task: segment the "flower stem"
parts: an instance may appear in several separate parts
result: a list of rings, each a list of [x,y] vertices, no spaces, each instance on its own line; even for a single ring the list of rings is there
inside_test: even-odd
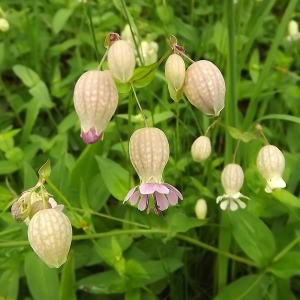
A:
[[[141,106],[136,94],[135,90],[132,84],[131,83],[131,88],[133,92],[135,99],[140,110],[142,115],[145,127],[148,127],[147,121],[144,113]]]
[[[108,51],[108,49],[107,49],[100,62],[97,68],[97,70],[101,70],[101,67],[107,55]]]
[[[235,163],[236,156],[239,145],[240,145],[241,139],[239,139],[236,146],[233,157],[233,163]]]
[[[216,123],[218,123],[220,119],[218,119],[214,121],[207,129],[205,133],[205,135],[206,137],[210,129],[214,127]]]

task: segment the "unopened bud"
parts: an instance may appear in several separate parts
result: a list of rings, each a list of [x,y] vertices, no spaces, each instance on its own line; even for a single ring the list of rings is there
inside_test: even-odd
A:
[[[180,55],[176,54],[171,54],[168,58],[166,62],[165,69],[165,75],[169,86],[176,92],[181,89],[184,83],[185,75],[185,65],[184,61]]]
[[[224,107],[225,93],[225,84],[224,79],[220,71],[214,64],[209,61],[205,60],[200,60],[190,65],[187,70],[186,73],[184,85],[184,92],[190,103],[207,115],[218,116]]]
[[[205,136],[201,136],[197,138],[192,145],[191,149],[191,153],[194,160],[194,161],[198,162],[202,162],[204,161],[210,156],[211,152],[211,142],[209,138]]]
[[[124,83],[129,81],[133,74],[135,67],[136,62],[134,53],[133,49],[127,41],[121,40],[116,40],[109,48],[107,58],[108,62],[108,66],[114,77],[119,81]]]
[[[60,211],[55,209],[45,209],[36,213],[30,221],[28,229],[28,237],[30,245],[36,253],[49,267],[58,268],[65,262],[70,248],[72,237],[72,229],[71,224],[67,216]]]
[[[116,110],[118,103],[118,92],[116,86],[108,72],[106,71],[91,70],[84,73],[78,80],[75,86],[74,93],[74,105],[81,124],[81,136],[85,143],[89,144],[94,143],[101,138],[106,127]]]
[[[200,199],[196,202],[195,209],[195,213],[198,219],[205,219],[207,212],[207,204],[205,200],[204,199]]]
[[[0,18],[0,31],[5,32],[9,30],[9,24],[7,20],[3,18]]]

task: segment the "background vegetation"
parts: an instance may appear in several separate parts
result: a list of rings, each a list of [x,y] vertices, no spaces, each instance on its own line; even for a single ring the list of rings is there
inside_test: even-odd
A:
[[[300,41],[287,41],[289,20],[300,21],[300,2],[296,0],[241,0],[237,2],[200,0],[178,1],[144,0],[122,1],[91,0],[85,3],[74,0],[32,1],[2,0],[1,6],[11,27],[0,35],[0,299],[52,300],[83,299],[144,299],[214,299],[219,300],[256,299],[300,299],[299,281],[300,269],[299,249],[300,215],[300,172],[300,104],[299,72],[300,68]],[[105,139],[93,145],[85,145],[80,138],[80,125],[72,102],[74,83],[84,71],[96,68],[105,51],[102,43],[110,31],[120,32],[128,22],[135,24],[142,39],[154,40],[159,44],[158,57],[162,56],[168,49],[167,38],[174,34],[193,60],[209,59],[220,68],[227,82],[226,104],[221,116],[223,126],[217,125],[209,133],[214,148],[211,157],[203,164],[193,162],[190,153],[190,145],[213,121],[191,106],[186,99],[176,103],[170,99],[164,74],[164,63],[157,69],[155,77],[149,85],[138,90],[138,97],[149,122],[164,131],[170,143],[171,156],[164,173],[165,181],[175,186],[183,193],[184,199],[179,205],[168,209],[165,220],[156,215],[139,212],[137,208],[121,204],[124,197],[137,178],[129,160],[127,150],[128,140],[133,131],[142,126],[137,116],[140,112],[128,93],[120,94],[119,106],[105,133]],[[37,171],[49,158],[53,168],[47,187],[59,204],[68,199],[77,215],[76,219],[67,207],[64,211],[72,221],[74,238],[68,260],[60,269],[49,269],[33,252],[27,241],[27,225],[14,222],[10,214],[10,207],[21,192],[33,186],[37,180]],[[286,161],[285,178],[287,189],[268,194],[264,192],[265,183],[258,173],[255,164],[257,153],[265,142],[260,138],[240,145],[236,159],[246,173],[242,193],[251,198],[246,209],[233,212],[221,211],[214,199],[224,193],[219,178],[224,165],[231,162],[235,147],[243,132],[255,132],[256,123],[261,124],[269,142],[283,151]],[[198,198],[206,198],[208,205],[207,220],[197,220],[193,211]],[[87,228],[93,229],[94,234],[84,234]]]

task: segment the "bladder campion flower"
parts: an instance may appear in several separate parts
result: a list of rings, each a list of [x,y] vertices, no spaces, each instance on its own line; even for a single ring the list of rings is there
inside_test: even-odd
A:
[[[275,188],[286,188],[286,183],[282,178],[282,174],[284,170],[285,166],[285,159],[282,153],[276,146],[272,145],[267,145],[262,147],[259,152],[257,158],[257,167],[259,172],[266,181],[267,184],[265,190],[267,193],[271,193]]]
[[[184,85],[183,88],[185,94],[191,104],[207,115],[218,116],[224,107],[225,91],[225,82],[223,77],[220,71],[212,62],[205,60],[201,60],[196,62],[195,62],[189,66],[186,72]]]
[[[290,42],[294,42],[300,39],[299,25],[298,24],[295,20],[291,20],[288,25],[288,33],[287,40]]]
[[[105,128],[115,112],[118,104],[118,92],[114,82],[109,73],[105,71],[92,70],[84,73],[78,80],[75,86],[74,93],[74,105],[81,124],[81,137],[85,143],[90,144],[97,142],[102,136]]]
[[[211,152],[211,142],[209,138],[205,136],[201,136],[197,138],[192,145],[191,149],[191,153],[194,161],[198,162],[202,162],[204,161],[210,156]]]
[[[205,219],[207,212],[207,204],[205,200],[204,199],[200,199],[196,202],[195,209],[195,213],[198,219]]]
[[[227,209],[233,211],[237,210],[239,206],[243,209],[246,207],[246,204],[239,199],[242,198],[250,199],[242,194],[241,195],[240,190],[243,184],[244,178],[244,174],[242,168],[237,164],[228,164],[224,169],[222,173],[221,178],[222,185],[226,193],[222,196],[217,197],[216,201],[217,203],[221,202],[219,207],[223,210]]]
[[[129,81],[133,74],[135,67],[136,62],[134,53],[133,49],[129,43],[123,40],[116,40],[109,48],[107,58],[109,68],[115,78],[119,81],[124,83]]]
[[[72,229],[71,224],[67,216],[58,209],[49,208],[38,211],[32,218],[29,223],[28,234],[29,243],[38,256],[50,267],[59,268],[66,260],[70,248],[72,237]]]
[[[169,205],[176,205],[178,202],[178,198],[183,199],[182,195],[176,188],[169,184],[163,182],[162,174],[169,157],[169,144],[164,132],[157,128],[147,128],[149,127],[136,130],[132,135],[129,142],[129,149],[130,159],[140,179],[140,185],[132,188],[126,196],[123,203],[129,200],[132,206],[138,204],[138,209],[142,211],[145,210],[149,213],[150,209],[149,199],[152,198],[154,202],[153,211],[160,215],[162,211],[167,209]]]

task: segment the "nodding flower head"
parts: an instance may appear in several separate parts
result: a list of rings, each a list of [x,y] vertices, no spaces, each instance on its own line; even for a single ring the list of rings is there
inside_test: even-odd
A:
[[[84,72],[78,80],[75,86],[74,93],[74,105],[81,124],[81,137],[85,143],[90,144],[97,142],[101,138],[106,127],[116,110],[118,103],[118,92],[114,82],[108,72],[95,70]]]
[[[168,141],[163,131],[157,128],[143,128],[134,132],[131,137],[129,143],[129,152],[131,161],[140,179],[141,183],[139,186],[136,186],[130,190],[125,198],[124,202],[129,200],[132,205],[138,204],[138,209],[150,211],[149,201],[152,197],[154,204],[153,208],[155,213],[160,214],[163,210],[167,209],[169,205],[176,205],[178,202],[178,198],[183,199],[182,194],[174,187],[169,184],[163,182],[163,171],[168,160],[169,156],[169,146]]]
[[[239,199],[242,198],[250,199],[240,193],[240,188],[241,190],[244,180],[244,174],[242,168],[237,164],[228,164],[224,169],[222,173],[221,178],[222,185],[226,193],[222,196],[217,197],[216,201],[217,203],[221,202],[220,207],[222,210],[226,210],[236,211],[240,206],[243,210],[247,205]]]
[[[201,136],[197,138],[192,145],[191,149],[191,153],[194,161],[198,162],[202,162],[204,161],[210,156],[211,152],[211,142],[209,138],[205,136]]]
[[[187,98],[191,104],[207,115],[218,116],[224,107],[225,93],[225,82],[223,77],[220,71],[214,64],[209,61],[205,60],[201,60],[196,62],[195,62],[189,66],[186,72],[184,86],[183,85],[184,92]]]
[[[285,159],[282,153],[276,146],[271,145],[267,145],[262,147],[258,154],[257,159],[257,167],[259,172],[266,181],[267,184],[265,190],[267,193],[271,193],[275,188],[286,188],[286,183],[282,178],[282,174],[284,170],[285,166]]]

